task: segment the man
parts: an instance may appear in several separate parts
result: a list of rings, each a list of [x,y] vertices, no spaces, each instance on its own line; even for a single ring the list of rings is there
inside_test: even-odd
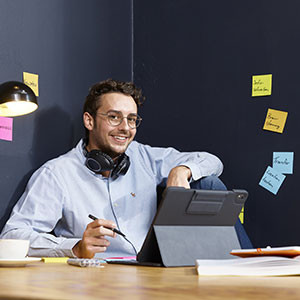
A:
[[[141,119],[138,115],[138,107],[143,99],[141,92],[133,83],[107,80],[94,85],[90,90],[84,106],[83,121],[86,132],[86,139],[81,140],[73,150],[46,163],[34,173],[29,181],[25,191],[15,206],[10,217],[1,234],[1,238],[30,239],[29,256],[63,256],[92,258],[95,254],[101,257],[134,255],[141,247],[156,211],[156,186],[167,179],[167,186],[178,186],[189,188],[191,182],[211,175],[220,176],[223,167],[221,161],[215,156],[205,152],[181,153],[172,148],[155,148],[133,141]],[[113,232],[112,228],[117,228],[126,235],[127,240]],[[91,214],[100,218],[92,221],[87,217]]]

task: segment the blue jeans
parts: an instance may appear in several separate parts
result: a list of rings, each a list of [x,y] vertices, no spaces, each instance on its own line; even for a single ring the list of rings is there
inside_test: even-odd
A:
[[[214,176],[209,176],[201,179],[197,181],[192,182],[190,185],[192,189],[217,190],[227,190],[226,186],[224,184],[218,177]],[[246,249],[253,248],[252,244],[243,226],[238,217],[238,220],[235,225],[235,229],[241,246],[241,248]]]

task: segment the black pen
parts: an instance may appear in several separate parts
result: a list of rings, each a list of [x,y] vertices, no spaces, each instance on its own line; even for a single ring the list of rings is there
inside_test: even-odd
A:
[[[124,237],[125,237],[125,233],[124,235],[122,232],[115,228],[107,228],[118,234]],[[98,218],[90,214],[89,213],[88,217],[93,220],[97,220]]]

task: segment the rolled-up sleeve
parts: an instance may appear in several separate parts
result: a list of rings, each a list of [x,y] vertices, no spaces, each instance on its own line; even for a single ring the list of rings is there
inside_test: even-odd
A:
[[[145,167],[150,169],[156,176],[159,184],[163,179],[167,178],[171,169],[177,166],[182,165],[186,166],[191,169],[192,175],[192,180],[197,180],[203,177],[214,175],[216,176],[220,176],[223,170],[223,165],[220,159],[216,156],[207,152],[181,152],[171,147],[166,148],[152,147],[145,145],[139,144],[139,150],[144,158]]]

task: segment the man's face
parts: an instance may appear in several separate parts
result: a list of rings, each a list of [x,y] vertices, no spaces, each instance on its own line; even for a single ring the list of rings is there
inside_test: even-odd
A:
[[[126,118],[123,119],[121,124],[114,126],[110,125],[107,119],[107,116],[100,114],[106,114],[110,112],[118,112],[122,113],[123,117],[126,117],[130,114],[137,114],[137,105],[132,97],[119,93],[109,93],[101,96],[101,103],[94,120],[92,117],[92,121],[88,128],[85,121],[85,126],[90,130],[89,135],[89,139],[88,150],[98,149],[114,158],[125,152],[127,148],[136,135],[136,129],[129,128]]]

